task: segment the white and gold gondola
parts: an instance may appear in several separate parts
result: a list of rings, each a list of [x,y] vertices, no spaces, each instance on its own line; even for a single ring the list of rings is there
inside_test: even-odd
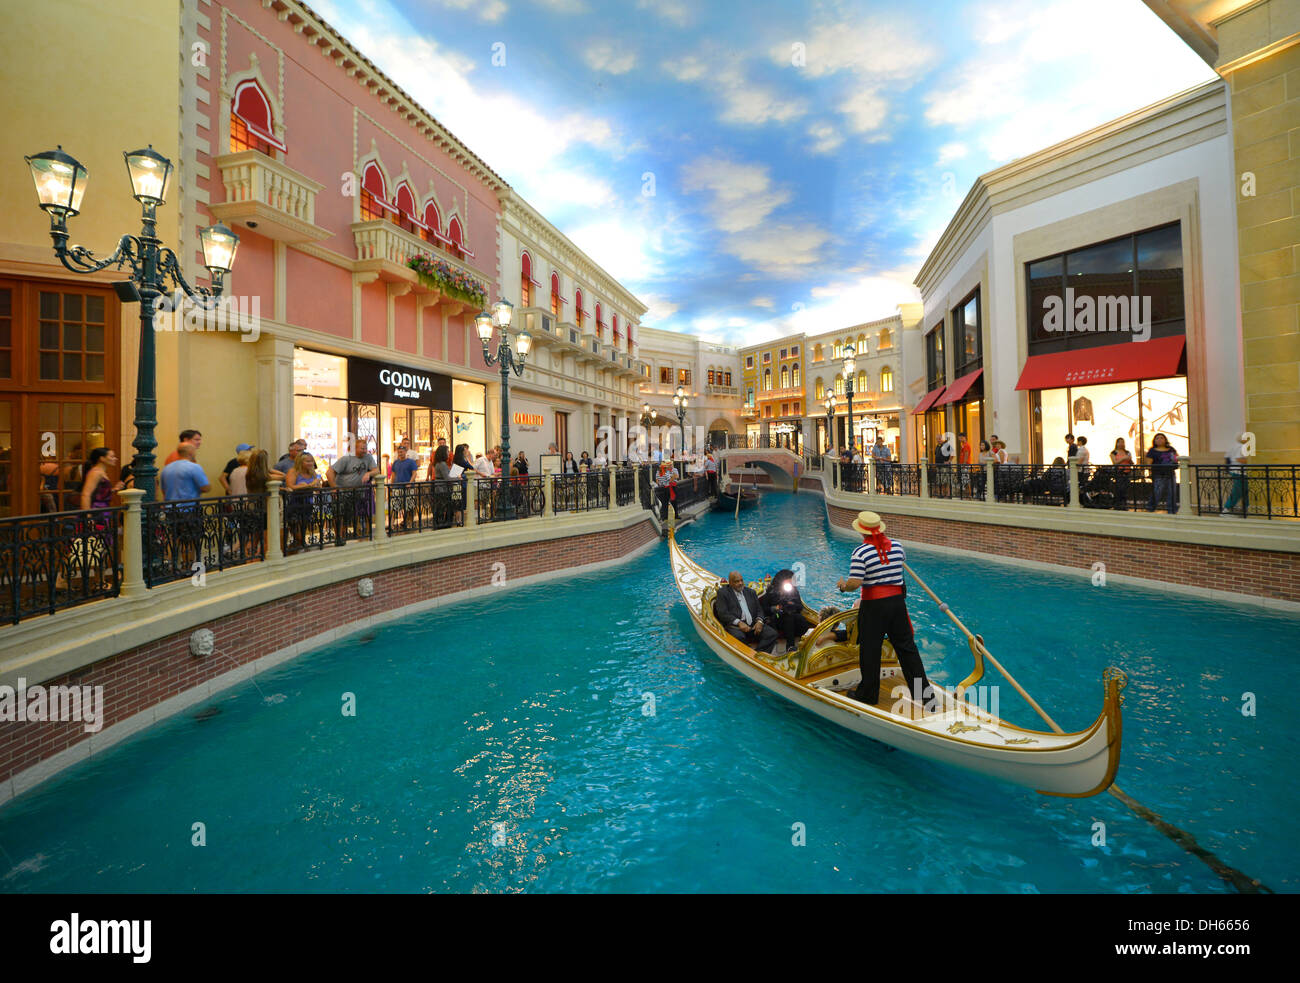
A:
[[[670,556],[675,581],[701,639],[728,665],[762,687],[834,723],[890,746],[1053,795],[1085,798],[1105,791],[1115,779],[1121,748],[1121,693],[1127,679],[1121,671],[1109,667],[1103,674],[1105,695],[1103,711],[1089,728],[1072,734],[1025,730],[972,707],[967,692],[984,674],[983,644],[973,637],[969,643],[975,660],[974,671],[952,691],[937,687],[943,703],[926,711],[906,697],[906,681],[889,642],[883,643],[881,701],[872,708],[847,695],[860,681],[855,611],[848,610],[818,623],[816,612],[804,607],[810,630],[790,655],[761,654],[725,632],[712,608],[720,577],[688,559],[670,533]],[[848,639],[836,641],[835,628],[847,629]]]

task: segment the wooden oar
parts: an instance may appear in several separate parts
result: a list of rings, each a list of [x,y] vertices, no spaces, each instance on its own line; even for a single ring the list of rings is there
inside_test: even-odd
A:
[[[1156,813],[1133,798],[1112,783],[1108,791],[1138,816],[1148,822],[1188,852],[1204,862],[1223,880],[1241,893],[1275,893],[1259,881],[1228,865],[1211,852],[1198,844],[1193,835],[1167,822]],[[981,653],[1006,679],[1025,700],[1057,734],[1065,734],[1063,730],[1028,694],[988,650],[980,637],[973,634],[950,609],[907,564],[903,563],[904,568],[967,638],[971,646],[978,646]]]

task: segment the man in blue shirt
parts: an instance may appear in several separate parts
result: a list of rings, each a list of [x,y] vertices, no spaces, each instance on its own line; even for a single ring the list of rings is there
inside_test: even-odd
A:
[[[203,469],[196,463],[194,445],[187,443],[182,443],[177,446],[178,459],[165,466],[160,473],[160,482],[164,498],[167,502],[198,499],[210,490],[210,484]]]
[[[391,464],[393,483],[407,483],[411,481],[419,466],[418,461],[407,456],[407,447],[403,444],[396,449],[397,459]]]

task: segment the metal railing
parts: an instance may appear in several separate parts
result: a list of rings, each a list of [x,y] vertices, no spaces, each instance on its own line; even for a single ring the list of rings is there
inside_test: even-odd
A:
[[[474,489],[473,493],[477,522],[485,523],[503,520],[507,518],[520,519],[540,516],[545,512],[546,498],[543,476],[521,476],[510,478],[478,478],[472,482]],[[504,508],[504,495],[508,495],[513,509],[508,517]]]
[[[283,550],[286,555],[308,549],[322,549],[330,545],[341,547],[350,541],[371,539],[373,534],[374,490],[372,484],[357,488],[316,488],[297,490],[284,489],[281,493],[284,511],[282,535]]]
[[[556,513],[586,511],[609,508],[609,471],[604,469],[597,469],[578,474],[562,474],[554,476],[553,495],[554,510]]]
[[[1068,470],[1064,467],[1058,467],[1012,464],[1000,464],[995,467],[994,492],[996,501],[1020,504],[1059,506],[1068,505],[1069,497]]]
[[[1300,518],[1300,466],[1296,465],[1193,465],[1193,497],[1198,514],[1225,514],[1269,518]]]
[[[977,465],[961,464],[936,464],[928,467],[928,493],[931,498],[968,500],[983,500],[985,496],[986,473],[983,467]]]
[[[266,495],[257,494],[216,498],[142,503],[142,543],[144,580],[148,587],[194,577],[204,577],[206,573],[264,559],[266,548]]]
[[[621,466],[616,469],[615,475],[616,505],[621,506],[632,505],[635,497],[636,473],[634,468],[629,466]]]
[[[875,465],[875,475],[878,494],[916,497],[920,495],[920,465],[882,462]]]
[[[120,588],[121,517],[126,509],[114,507],[0,519],[0,623],[16,624],[28,617],[52,613],[91,601],[118,596]]]
[[[389,536],[464,526],[466,482],[460,478],[428,481],[390,484],[386,486],[388,499],[386,529]]]

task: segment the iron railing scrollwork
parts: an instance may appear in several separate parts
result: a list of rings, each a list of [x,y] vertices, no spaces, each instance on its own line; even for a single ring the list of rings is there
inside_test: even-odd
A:
[[[311,549],[323,549],[327,546],[342,546],[351,541],[372,539],[374,508],[374,487],[368,484],[358,488],[312,488],[297,490],[281,490],[284,512],[282,528],[283,548],[286,555]]]
[[[1244,517],[1281,518],[1300,518],[1300,465],[1193,465],[1193,496],[1198,514],[1224,514]]]
[[[122,506],[0,519],[0,623],[16,624],[28,617],[47,614],[103,598],[119,596],[121,584],[121,520],[125,510]]]
[[[621,466],[616,469],[616,506],[625,506],[633,503],[635,496],[635,469],[627,466]]]
[[[541,516],[545,513],[546,499],[543,476],[519,476],[511,478],[478,478],[472,482],[474,489],[473,493],[478,523],[485,523],[503,520],[507,518],[520,519]],[[508,494],[513,510],[511,515],[505,513],[503,496]]]
[[[554,476],[554,509],[556,513],[587,511],[595,509],[607,509],[609,505],[609,478],[607,470],[594,469],[580,474],[562,474]]]
[[[389,536],[432,530],[445,529],[464,525],[465,495],[465,482],[459,478],[428,481],[389,484],[387,488],[388,502],[386,528]]]
[[[265,558],[266,495],[243,495],[218,498],[146,503],[142,505],[142,539],[144,578],[148,587],[194,577]]]

